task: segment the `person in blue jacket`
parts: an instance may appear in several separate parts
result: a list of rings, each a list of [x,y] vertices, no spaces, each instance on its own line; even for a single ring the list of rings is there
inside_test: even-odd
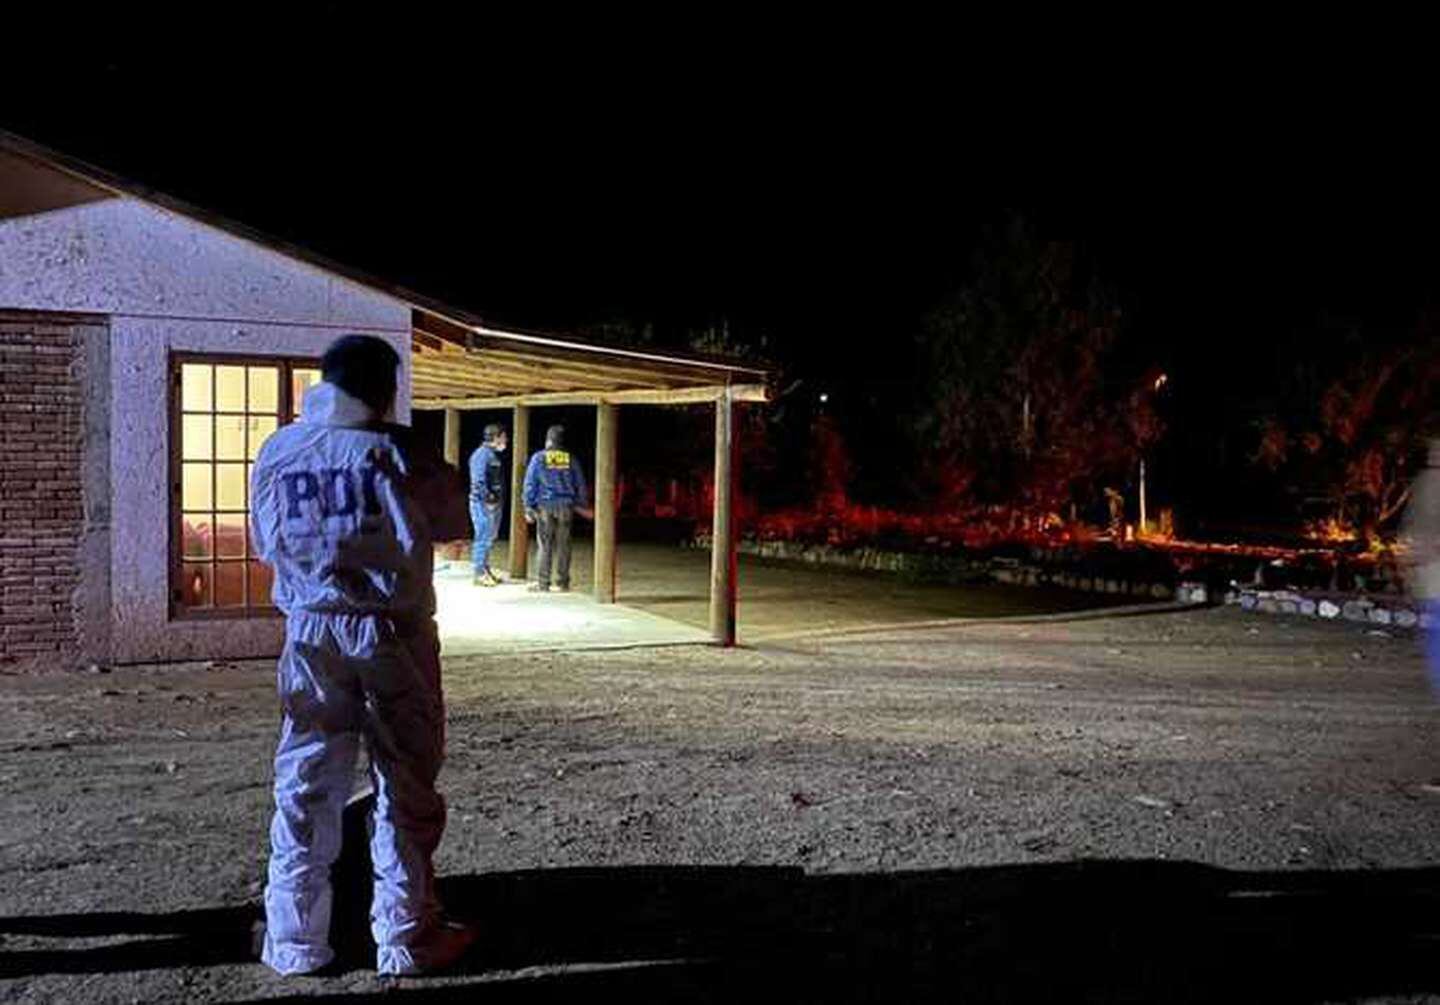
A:
[[[489,556],[504,514],[504,484],[501,456],[508,446],[508,434],[502,425],[490,424],[485,427],[483,444],[473,452],[469,461],[470,489],[470,509],[474,531],[472,554],[475,586],[496,587],[502,581],[489,567]]]
[[[550,588],[553,563],[555,587],[564,592],[570,586],[571,527],[573,514],[578,511],[584,514],[588,512],[588,491],[583,471],[578,458],[564,448],[564,426],[554,425],[547,430],[544,449],[534,453],[528,462],[523,487],[523,500],[526,520],[537,525],[538,553],[536,580],[529,589],[542,593]]]

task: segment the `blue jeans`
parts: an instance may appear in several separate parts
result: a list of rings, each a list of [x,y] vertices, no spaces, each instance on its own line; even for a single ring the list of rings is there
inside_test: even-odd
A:
[[[503,512],[503,505],[488,505],[482,502],[471,500],[471,514],[475,537],[472,549],[472,561],[474,570],[477,575],[488,569],[489,555],[498,533]]]

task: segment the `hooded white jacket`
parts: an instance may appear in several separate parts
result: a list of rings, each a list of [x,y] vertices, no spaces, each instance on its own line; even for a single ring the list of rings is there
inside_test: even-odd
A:
[[[259,452],[251,479],[252,536],[256,554],[275,568],[273,601],[282,612],[384,614],[403,621],[434,616],[433,543],[470,536],[464,479],[432,450],[418,443],[409,428],[382,422],[371,407],[325,381],[307,392],[299,420],[273,433]]]

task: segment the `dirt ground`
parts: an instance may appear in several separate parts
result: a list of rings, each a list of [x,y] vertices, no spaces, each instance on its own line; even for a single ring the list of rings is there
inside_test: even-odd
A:
[[[334,977],[279,980],[248,955],[265,862],[275,705],[269,664],[167,666],[0,678],[0,1002],[207,1002],[286,998],[415,1002],[576,1000],[623,994],[633,1001],[856,1000],[1440,1001],[1440,720],[1413,636],[1214,609],[768,640],[729,652],[705,646],[461,658],[446,662],[450,754],[441,779],[452,817],[437,863],[451,911],[480,922],[486,937],[457,975],[380,982],[357,944],[342,945],[351,963]]]

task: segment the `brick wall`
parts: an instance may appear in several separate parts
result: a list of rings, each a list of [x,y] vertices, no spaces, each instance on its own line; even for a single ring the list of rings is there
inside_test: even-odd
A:
[[[102,320],[45,314],[0,312],[0,668],[24,665],[61,666],[74,662],[87,647],[81,640],[82,617],[77,607],[81,584],[85,511],[84,500],[86,340],[105,330]]]

